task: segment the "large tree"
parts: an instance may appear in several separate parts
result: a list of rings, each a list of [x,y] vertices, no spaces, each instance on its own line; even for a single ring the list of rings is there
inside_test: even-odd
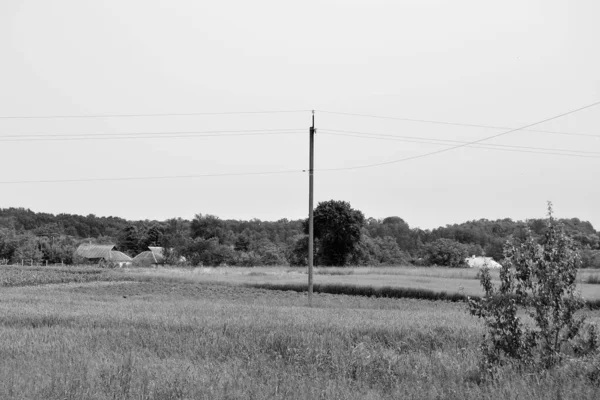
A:
[[[146,248],[141,247],[142,234],[135,225],[129,225],[122,230],[119,234],[118,241],[118,246],[119,250],[123,251],[131,256],[135,256]]]
[[[345,265],[352,255],[361,237],[361,229],[365,222],[365,217],[361,211],[353,209],[348,202],[343,201],[329,200],[331,201],[320,202],[314,211],[314,232],[317,243],[318,264],[340,266]],[[305,232],[308,233],[308,220],[304,224]]]

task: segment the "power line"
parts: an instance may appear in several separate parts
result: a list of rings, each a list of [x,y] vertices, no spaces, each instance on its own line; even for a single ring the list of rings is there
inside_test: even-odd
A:
[[[319,132],[323,134],[330,135],[352,137],[370,139],[428,144],[441,145],[446,145],[455,143],[464,144],[469,144],[469,142],[453,140],[394,135],[370,133],[330,129],[321,129]],[[600,152],[546,148],[526,146],[522,146],[495,144],[483,144],[479,145],[469,145],[469,147],[505,151],[527,152],[529,153],[574,156],[578,156],[590,158],[600,158],[600,157],[586,156],[581,154],[588,154],[600,156]],[[525,150],[538,150],[536,151],[523,151]],[[568,153],[581,153],[579,154],[566,154]]]
[[[255,172],[233,173],[204,174],[188,175],[162,176],[130,177],[98,178],[70,179],[42,180],[3,181],[0,181],[0,184],[9,184],[54,183],[64,183],[87,182],[121,181],[148,180],[182,179],[189,179],[211,177],[249,176],[285,174],[300,173],[305,172],[302,170],[281,170],[277,171],[265,171]]]
[[[462,123],[448,122],[434,120],[416,119],[397,117],[354,113],[329,111],[323,110],[318,110],[318,112],[336,115],[352,116],[370,118],[402,121],[411,122],[435,124],[453,126],[490,129],[503,130],[511,130],[511,127],[506,127],[487,125]],[[567,135],[587,137],[600,138],[600,135],[596,134],[588,134],[568,132],[544,130],[540,130],[518,129],[523,131],[563,135]],[[594,105],[599,103],[595,103]]]
[[[384,162],[348,167],[322,169],[319,171],[337,171],[361,169],[387,165],[412,160],[426,157],[442,153],[475,144],[498,137],[505,135],[553,120],[599,105],[600,102],[596,102],[561,114],[518,128],[513,129],[477,140],[461,144],[444,149],[409,157]]]
[[[272,171],[233,173],[208,174],[190,175],[162,176],[138,177],[95,178],[87,179],[68,179],[46,180],[10,181],[0,181],[0,184],[16,184],[39,183],[59,183],[82,182],[120,181],[143,180],[182,179],[209,177],[244,176],[261,175],[286,174],[294,173],[305,172],[305,170],[282,170],[278,171]],[[348,167],[321,169],[320,171],[337,171],[361,169],[392,164],[416,159],[438,154],[463,147],[470,146],[498,137],[521,130],[525,130],[530,127],[544,123],[564,116],[569,115],[600,104],[600,102],[596,102],[531,124],[518,128],[513,129],[474,141],[468,142],[463,142],[458,145],[432,152],[390,161],[371,164]]]
[[[6,135],[0,135],[0,142],[19,142],[42,141],[59,141],[82,140],[112,140],[135,139],[187,138],[190,137],[218,137],[241,136],[275,135],[300,133],[305,131],[300,129],[265,129],[263,130],[240,130],[218,131],[196,131],[152,132],[135,132],[83,134],[26,134],[20,135],[16,134]]]
[[[312,110],[268,110],[266,111],[243,111],[221,112],[207,112],[185,113],[159,113],[137,114],[99,114],[77,115],[59,115],[37,116],[0,116],[0,119],[54,119],[97,118],[119,118],[142,117],[170,117],[193,116],[225,115],[264,114],[289,113],[296,113],[309,112]]]
[[[470,145],[469,148],[476,148],[500,151],[514,152],[536,154],[542,154],[562,156],[567,156],[585,158],[593,158],[600,159],[600,156],[589,156],[578,154],[561,153],[555,152],[539,151],[527,150],[511,149],[491,147],[491,145]],[[404,139],[394,139],[371,137],[357,135],[353,135],[338,133],[321,132],[322,134],[329,135],[344,136],[360,138],[371,139],[376,139],[396,141],[416,143],[429,144],[447,146],[449,145],[444,143],[429,142],[416,140]]]

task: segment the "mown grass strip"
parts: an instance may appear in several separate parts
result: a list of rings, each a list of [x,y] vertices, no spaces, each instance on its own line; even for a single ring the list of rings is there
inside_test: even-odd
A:
[[[600,284],[600,274],[596,274],[594,275],[590,275],[582,282],[589,284]]]
[[[469,297],[473,299],[479,299],[479,296],[469,296],[459,293],[450,293],[443,291],[439,292],[427,289],[392,287],[387,286],[381,287],[364,286],[343,284],[315,284],[312,290],[316,293],[336,294],[382,298],[405,298],[436,301],[466,302]],[[302,292],[307,292],[307,285],[303,284],[290,283],[284,284],[260,283],[248,283],[243,286],[261,289]],[[585,302],[587,307],[592,310],[600,309],[600,300],[586,300]]]
[[[459,293],[449,293],[444,291],[438,292],[427,289],[392,287],[387,286],[381,287],[364,286],[343,284],[314,284],[313,291],[317,293],[338,294],[344,295],[361,296],[381,298],[408,298],[439,301],[446,301],[455,302],[466,301],[467,296]],[[291,283],[285,284],[257,283],[249,283],[244,286],[262,289],[288,291],[303,292],[307,292],[307,285]],[[471,296],[472,298],[477,296]]]

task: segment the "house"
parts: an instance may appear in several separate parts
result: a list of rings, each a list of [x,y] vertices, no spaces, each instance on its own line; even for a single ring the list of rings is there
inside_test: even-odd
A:
[[[165,258],[163,252],[164,251],[162,247],[147,247],[150,249],[139,254],[132,260],[134,264],[141,266],[146,266],[161,265],[165,263]]]
[[[132,263],[132,258],[125,254],[121,252],[114,250],[110,252],[110,257],[108,261],[112,263],[119,264],[117,265],[121,268],[125,266],[130,266]]]
[[[486,267],[490,269],[497,269],[503,266],[497,262],[490,257],[481,257],[471,256],[473,257],[466,258],[465,261],[470,268],[482,268]]]
[[[76,250],[75,255],[83,258],[92,263],[109,262],[117,264],[121,267],[130,265],[132,261],[132,258],[121,252],[114,250],[115,244],[103,245],[87,243],[88,244],[81,244]]]

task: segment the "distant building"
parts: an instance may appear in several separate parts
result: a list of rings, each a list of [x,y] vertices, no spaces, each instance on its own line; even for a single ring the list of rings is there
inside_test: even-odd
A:
[[[75,253],[76,255],[85,259],[91,263],[109,262],[117,264],[121,267],[130,265],[132,261],[132,258],[121,252],[114,250],[115,246],[114,244],[104,245],[94,244],[88,243],[90,244],[81,244],[77,249]]]
[[[117,264],[121,267],[128,266],[132,264],[132,258],[125,254],[121,252],[114,250],[110,252],[110,257],[109,262]]]
[[[164,249],[161,247],[149,247],[149,250],[141,253],[134,257],[132,261],[136,265],[142,266],[163,265],[165,261],[164,253]]]
[[[483,257],[471,256],[473,257],[466,258],[465,261],[470,268],[482,268],[486,267],[490,269],[497,269],[503,267],[491,257]]]

